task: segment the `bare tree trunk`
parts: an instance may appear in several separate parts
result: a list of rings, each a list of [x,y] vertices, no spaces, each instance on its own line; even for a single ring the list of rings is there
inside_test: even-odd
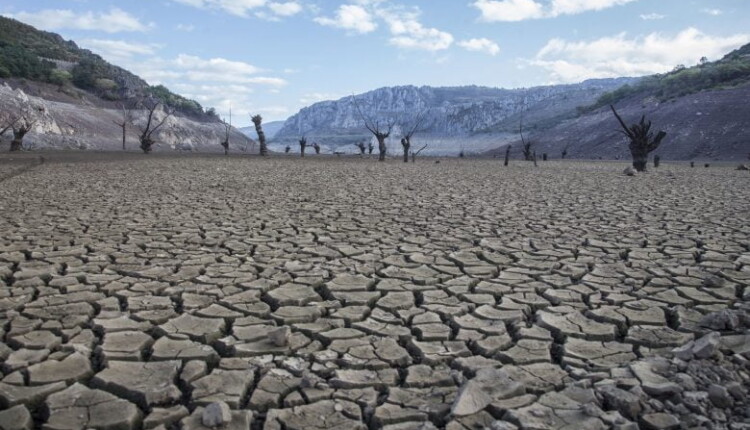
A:
[[[254,115],[251,119],[254,124],[258,138],[260,146],[259,147],[259,152],[261,156],[266,156],[268,151],[264,132],[262,129],[262,117],[259,115]]]
[[[644,151],[632,151],[633,166],[636,171],[641,172],[646,171],[648,158],[648,152]]]
[[[403,149],[403,159],[404,163],[408,163],[409,159],[409,155],[410,143],[408,139],[404,138],[402,138],[401,142]]]
[[[11,141],[10,150],[11,152],[18,151],[22,150],[22,139],[15,138]]]
[[[122,129],[122,148],[124,152],[126,149],[126,128],[123,124]]]
[[[508,145],[506,149],[504,162],[504,166],[508,166],[509,162],[509,157],[511,149],[511,145]]]
[[[385,141],[386,137],[388,136],[377,136],[379,153],[379,161],[385,161],[386,157],[387,147]]]

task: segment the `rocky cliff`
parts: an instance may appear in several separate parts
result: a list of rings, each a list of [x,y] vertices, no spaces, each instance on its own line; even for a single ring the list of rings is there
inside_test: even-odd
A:
[[[476,146],[472,142],[491,140],[517,129],[522,112],[526,123],[533,128],[546,127],[563,119],[576,116],[576,107],[594,102],[601,95],[635,80],[627,78],[592,80],[579,84],[538,87],[512,90],[474,86],[460,87],[399,86],[382,88],[363,94],[334,101],[321,102],[305,108],[288,119],[274,138],[277,143],[292,142],[304,135],[333,147],[351,145],[364,138],[369,137],[359,112],[375,121],[397,121],[394,137],[399,138],[402,129],[410,126],[416,114],[425,113],[425,118],[420,126],[419,139],[432,142],[432,153],[458,151],[456,141],[463,140],[471,146]],[[439,142],[451,142],[445,149]]]

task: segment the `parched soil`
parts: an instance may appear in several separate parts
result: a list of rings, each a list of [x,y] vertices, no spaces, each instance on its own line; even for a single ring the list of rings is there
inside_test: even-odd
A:
[[[621,173],[626,164],[582,162],[513,163],[505,169],[500,160],[421,159],[416,164],[349,157],[244,157],[50,153],[41,164],[37,154],[0,155],[0,370],[0,428],[202,429],[217,423],[228,429],[460,429],[749,428],[750,332],[750,174],[725,165],[699,169],[670,163],[631,178]]]

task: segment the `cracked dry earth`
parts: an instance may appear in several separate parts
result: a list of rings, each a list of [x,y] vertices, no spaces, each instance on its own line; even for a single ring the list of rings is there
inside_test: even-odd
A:
[[[25,160],[0,162],[4,180],[0,187],[0,361],[0,428],[5,429],[293,429],[587,429],[750,428],[748,311],[750,303],[750,175],[727,168],[699,169],[669,165],[634,178],[621,175],[623,164],[548,162],[536,169],[520,161],[505,169],[497,161],[420,160],[416,165],[349,158],[246,158],[92,155],[51,154],[45,164],[11,175]]]

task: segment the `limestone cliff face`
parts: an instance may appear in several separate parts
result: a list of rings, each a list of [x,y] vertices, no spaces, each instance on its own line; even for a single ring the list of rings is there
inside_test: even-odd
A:
[[[574,85],[562,85],[510,90],[474,86],[462,87],[428,87],[402,86],[381,88],[355,97],[356,105],[350,96],[334,101],[321,102],[305,108],[288,119],[276,136],[277,140],[291,139],[303,135],[325,138],[367,136],[357,105],[367,117],[384,121],[394,119],[408,123],[410,118],[417,113],[426,111],[427,115],[422,124],[423,134],[444,138],[449,137],[466,137],[480,133],[506,131],[518,126],[518,121],[508,122],[524,111],[528,116],[527,121],[548,120],[561,115],[572,115],[577,107],[591,102],[604,93],[633,80],[623,78],[617,79],[594,80]]]
[[[0,125],[5,125],[9,119],[22,114],[36,123],[24,139],[24,148],[29,149],[63,149],[122,150],[121,129],[115,122],[120,122],[123,114],[118,109],[87,103],[85,98],[76,103],[51,100],[37,96],[30,96],[21,88],[14,89],[5,82],[0,87]],[[201,122],[181,116],[171,116],[154,136],[156,143],[154,151],[175,150],[186,150],[206,152],[220,152],[224,150],[220,145],[225,136],[225,128],[220,122]],[[146,120],[146,111],[138,111],[132,124],[127,127],[126,146],[128,150],[139,150],[139,127],[144,125]],[[257,149],[253,141],[234,128],[230,135],[230,151],[252,151]],[[8,149],[13,134],[9,131],[0,138],[0,151]],[[157,121],[162,119],[165,113],[159,110],[156,114]]]

